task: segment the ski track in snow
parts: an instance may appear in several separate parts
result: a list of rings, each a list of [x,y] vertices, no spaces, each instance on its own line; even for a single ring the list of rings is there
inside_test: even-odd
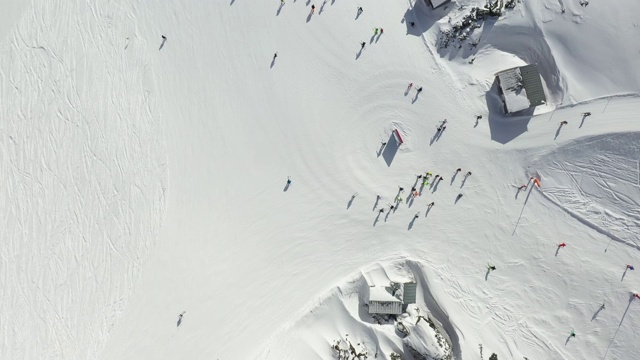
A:
[[[136,39],[134,17],[135,11],[127,6],[109,2],[36,2],[25,13],[0,48],[0,120],[0,191],[2,230],[0,237],[0,285],[3,289],[0,302],[0,359],[95,359],[107,340],[109,331],[124,308],[161,224],[167,183],[165,150],[160,123],[155,114],[154,81],[144,72],[150,61],[146,44],[133,41],[125,52],[125,38]]]

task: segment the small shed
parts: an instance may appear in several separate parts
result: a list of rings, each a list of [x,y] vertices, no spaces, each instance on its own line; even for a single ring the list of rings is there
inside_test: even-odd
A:
[[[512,68],[500,72],[496,74],[496,80],[501,98],[504,106],[504,112],[508,114],[513,113],[547,103],[539,72],[536,65],[527,65],[525,66]]]
[[[391,294],[387,288],[382,286],[369,286],[369,314],[387,314],[400,315],[402,312],[402,301]]]
[[[440,7],[452,1],[450,0],[425,0],[426,3],[432,7],[432,9],[435,9]]]
[[[416,304],[417,288],[417,283],[413,282],[411,283],[404,283],[403,288],[403,311],[406,311],[408,305],[411,304]]]

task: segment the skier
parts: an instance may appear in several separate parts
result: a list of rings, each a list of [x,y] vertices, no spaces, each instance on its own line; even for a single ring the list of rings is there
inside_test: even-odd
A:
[[[576,336],[576,335],[573,329],[572,329],[570,334],[570,338],[571,337],[575,338]]]
[[[470,171],[468,172],[467,172],[466,176],[471,176],[472,174],[472,172]]]
[[[377,35],[379,30],[378,28],[374,28],[374,35]]]
[[[489,263],[488,262],[487,267],[489,271],[492,271],[496,270],[496,267],[492,265]]]
[[[457,199],[461,199],[459,198],[463,197],[463,195],[464,194],[460,193],[457,195]]]
[[[362,7],[358,7],[357,12],[359,16],[363,11],[363,8]]]
[[[163,35],[162,36],[163,41],[166,41],[167,39],[167,37]]]
[[[415,22],[410,22],[410,25],[413,29],[415,26]]]
[[[562,125],[566,125],[569,123],[567,121],[563,121],[560,123],[562,127]]]
[[[382,142],[382,146],[386,146],[387,144],[387,142]]]
[[[412,88],[413,84],[412,82],[410,83],[409,84],[407,90],[408,91]]]
[[[395,206],[393,205],[390,206],[390,211],[395,209]]]
[[[401,193],[404,192],[404,188],[403,187],[399,187],[399,190]]]
[[[312,14],[315,13],[315,5],[312,5],[311,8],[311,12]]]
[[[292,181],[289,176],[287,179],[287,185],[289,185],[293,182]]]
[[[456,173],[461,172],[461,170],[463,169],[460,168],[456,169]]]
[[[419,196],[419,193],[416,191],[413,192],[413,197],[415,197]]]
[[[364,48],[366,44],[365,42],[361,42],[361,49],[365,49]]]
[[[640,294],[634,293],[634,296],[639,299],[640,299]]]
[[[383,28],[380,28],[380,35],[382,35],[384,31]]]
[[[438,173],[436,176],[435,174],[434,180],[437,180],[440,176]]]
[[[418,87],[420,88],[417,88],[417,92],[420,93],[421,92],[423,88],[422,87]]]
[[[273,59],[275,60],[277,58],[278,54],[277,52],[275,53],[274,54]]]
[[[419,218],[419,213],[418,213],[414,215],[414,219],[415,219]]]
[[[379,213],[384,213],[384,209],[382,207],[379,211]]]
[[[413,186],[411,189],[411,192],[415,192],[416,190],[415,186],[414,188]]]
[[[285,0],[281,0],[281,5],[284,5],[285,4]]]
[[[420,173],[418,176],[417,174],[417,179],[421,179],[422,177],[422,176]]]
[[[626,269],[631,270],[635,270],[635,268],[631,265],[626,265]]]
[[[435,202],[432,202],[428,204],[428,207],[433,207],[435,204]]]
[[[521,190],[525,190],[527,186],[528,185],[524,184],[522,185],[517,189]]]
[[[562,248],[566,247],[566,243],[563,242],[559,244],[558,247]]]
[[[399,195],[396,199],[397,202],[402,202],[403,200],[403,198]]]
[[[591,113],[590,112],[587,112],[580,114],[585,117],[591,116]]]

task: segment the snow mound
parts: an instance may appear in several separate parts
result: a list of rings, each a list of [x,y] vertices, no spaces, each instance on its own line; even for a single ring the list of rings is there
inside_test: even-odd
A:
[[[263,359],[303,358],[344,359],[355,357],[359,359],[393,359],[392,354],[399,354],[404,360],[440,359],[444,360],[458,358],[460,353],[454,328],[450,320],[429,290],[428,280],[419,262],[410,260],[397,260],[383,264],[376,264],[352,277],[343,284],[336,287],[308,308],[305,315],[282,329],[267,346],[258,358]],[[417,282],[417,291],[416,304],[408,304],[404,313],[399,316],[368,314],[369,287],[373,284],[380,286],[384,284],[399,284],[405,282]]]

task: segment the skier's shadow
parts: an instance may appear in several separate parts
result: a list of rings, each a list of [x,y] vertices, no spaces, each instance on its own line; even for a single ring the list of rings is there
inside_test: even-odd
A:
[[[272,60],[271,65],[270,63],[270,68],[273,68],[275,64],[276,60],[275,56]]]
[[[375,33],[370,39],[370,44],[372,44],[375,38]]]
[[[358,60],[361,55],[363,51],[363,50],[362,46],[359,51],[357,53],[355,59]]]
[[[572,337],[573,336],[569,335],[566,340],[565,342],[565,346],[566,346]]]
[[[412,100],[412,104],[414,104],[417,100],[419,96],[420,92],[416,92],[416,95],[415,96]]]
[[[487,271],[485,275],[485,281],[488,281],[488,277],[490,273],[491,270],[489,269],[487,269]]]
[[[560,247],[561,246],[557,246],[557,248],[555,252],[555,257],[557,257],[559,253]]]
[[[319,10],[318,15],[322,14],[322,13],[324,10],[325,4],[326,6],[326,1],[324,2],[323,3]]]
[[[452,176],[452,178],[450,182],[450,185],[452,185],[455,180],[456,177],[458,173],[458,171],[456,171]]]
[[[163,40],[159,48],[160,51],[164,46],[167,40],[166,38],[163,38]]]
[[[387,220],[391,213],[391,210],[388,210],[390,211],[386,211],[388,212],[386,213],[384,221],[387,222]]]
[[[380,198],[381,197],[376,197],[376,200],[373,206],[372,212],[373,211],[377,208]]]
[[[437,141],[438,138],[441,132],[442,131],[436,131],[436,132],[433,136],[430,141],[430,146],[433,145],[434,142]],[[417,98],[417,95],[416,96]]]
[[[597,311],[593,314],[591,321],[593,321],[603,309],[603,308],[604,307],[600,306]]]
[[[454,204],[457,204],[458,202],[462,197],[463,196],[460,195],[456,196],[456,200],[455,198]]]
[[[355,193],[353,196],[352,194],[352,196],[348,202],[347,207],[348,210],[352,205],[356,197]]]
[[[425,218],[428,216],[432,208],[432,206],[429,206],[426,211],[425,214]]]
[[[439,184],[441,180],[440,177],[437,181],[436,180],[432,190],[432,193],[435,193],[437,190]]]
[[[581,121],[581,125],[580,123],[579,128],[582,128],[583,125],[587,116],[588,115],[583,115]]]
[[[285,188],[284,186],[283,192],[289,191],[288,190],[290,186],[290,183],[286,183]]]
[[[375,219],[373,223],[374,228],[379,220],[380,216],[380,212],[378,212],[378,214]]]
[[[313,15],[313,14],[314,13],[310,12],[307,17],[306,22],[309,23]]]
[[[621,280],[622,281],[623,281],[626,275],[628,268],[626,268],[622,275]]]
[[[409,224],[408,226],[408,230],[411,230],[414,225],[415,221],[416,221],[417,217],[414,216],[412,220]]]
[[[277,16],[279,16],[284,5],[282,2],[278,9],[276,15]]]
[[[383,33],[379,33],[377,37],[375,37],[375,42],[377,43],[379,41],[382,34]]]
[[[460,187],[461,188],[465,185],[465,181],[466,182],[469,175],[465,175],[465,177],[464,177]]]
[[[554,140],[556,140],[559,135],[561,130],[563,126],[562,123],[558,128],[555,134]]]
[[[386,145],[385,146],[384,142],[378,150],[377,153],[377,157],[380,157]]]
[[[361,12],[357,11],[357,14],[354,20],[358,20],[359,16],[360,18]]]

